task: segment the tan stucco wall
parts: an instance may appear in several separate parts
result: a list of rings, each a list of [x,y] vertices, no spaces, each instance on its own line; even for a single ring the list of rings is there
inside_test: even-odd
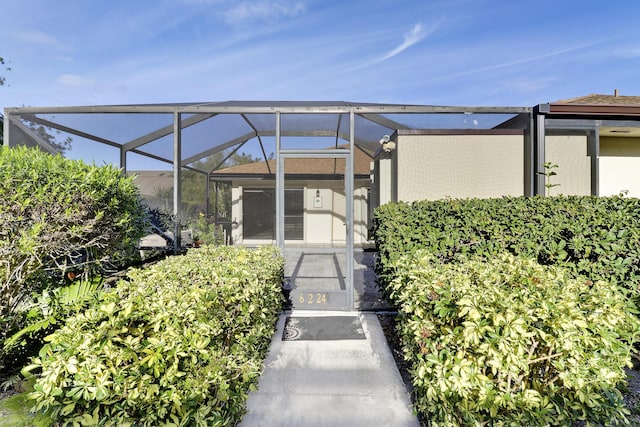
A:
[[[373,163],[372,172],[373,177],[372,188],[372,202],[374,207],[386,204],[387,203],[396,200],[395,187],[395,175],[393,166],[394,162],[395,151],[390,153],[380,153]]]
[[[591,195],[591,160],[588,155],[587,137],[583,135],[549,135],[545,137],[545,161],[559,166],[552,169],[557,175],[550,177],[550,184],[560,184],[554,187],[545,189],[547,195]]]
[[[304,243],[330,244],[335,243],[340,244],[345,242],[345,194],[343,182],[321,181],[309,181],[305,182],[287,182],[287,188],[304,188]],[[367,193],[369,182],[364,180],[354,181],[354,244],[367,243],[368,208]],[[237,223],[232,233],[235,244],[266,243],[263,241],[244,241],[242,227],[242,194],[243,188],[273,188],[273,183],[268,184],[258,181],[239,181],[233,183],[232,192],[232,217]],[[320,206],[316,207],[315,202],[316,192],[318,190],[322,201]]]
[[[599,171],[599,196],[617,195],[622,191],[628,191],[628,196],[635,197],[640,197],[640,138],[612,137],[600,137],[600,144]]]
[[[397,201],[412,201],[425,199],[434,200],[448,197],[457,198],[486,198],[510,195],[515,196],[524,195],[524,139],[522,135],[435,135],[399,135],[396,151],[397,169]]]

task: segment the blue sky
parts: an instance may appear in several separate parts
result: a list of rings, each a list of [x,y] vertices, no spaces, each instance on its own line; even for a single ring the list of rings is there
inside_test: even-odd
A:
[[[628,0],[540,0],[535,2],[514,0],[252,0],[24,0],[3,2],[0,29],[0,53],[12,71],[1,71],[8,84],[0,88],[0,108],[18,106],[46,106],[242,100],[337,100],[442,105],[527,106],[594,93],[611,93],[617,87],[622,95],[640,95],[640,2]]]

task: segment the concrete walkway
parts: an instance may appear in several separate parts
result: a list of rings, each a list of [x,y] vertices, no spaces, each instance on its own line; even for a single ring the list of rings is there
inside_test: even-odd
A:
[[[247,404],[247,412],[240,426],[245,427],[263,426],[268,427],[313,427],[369,427],[376,426],[419,427],[419,423],[413,414],[409,395],[397,369],[376,314],[370,313],[296,311],[281,315],[265,364],[265,369],[258,385],[258,390],[250,393]],[[282,341],[285,320],[288,315],[303,316],[335,316],[340,315],[359,316],[367,339],[362,340],[308,341]]]

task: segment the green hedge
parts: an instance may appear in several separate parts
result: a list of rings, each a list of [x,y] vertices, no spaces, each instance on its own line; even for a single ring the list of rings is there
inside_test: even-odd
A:
[[[378,277],[383,286],[393,279],[395,272],[395,262],[404,254],[423,248],[430,252],[443,262],[453,261],[458,254],[492,257],[506,252],[536,259],[540,264],[561,266],[575,275],[585,275],[594,280],[612,281],[628,288],[637,296],[640,277],[640,201],[634,198],[612,197],[577,197],[542,197],[427,201],[410,203],[394,203],[381,206],[376,210],[374,233],[380,259],[377,268]]]
[[[453,263],[446,264],[426,251],[417,251],[396,262],[396,277],[389,282],[388,293],[400,311],[399,329],[406,359],[411,361],[411,370],[416,397],[416,409],[434,426],[545,426],[550,425],[573,426],[579,419],[590,425],[626,425],[626,411],[619,388],[625,379],[624,365],[629,364],[635,338],[640,331],[640,325],[627,298],[611,283],[571,277],[561,268],[540,266],[535,261],[503,254],[488,260],[470,259],[463,255]]]
[[[36,402],[36,410],[46,410],[59,420],[76,425],[83,423],[117,426],[151,426],[160,425],[219,426],[234,425],[242,416],[247,393],[258,377],[283,301],[281,287],[284,261],[275,248],[265,247],[254,250],[232,247],[205,246],[181,256],[168,258],[147,269],[134,270],[111,291],[103,294],[98,303],[83,313],[70,318],[61,329],[48,338],[49,342],[27,370],[41,371],[31,396]]]
[[[67,274],[88,276],[98,273],[108,264],[123,264],[136,255],[136,248],[147,224],[147,212],[139,196],[139,191],[131,178],[124,177],[119,169],[109,165],[98,167],[24,147],[0,147],[0,249],[0,342],[13,327],[11,314],[22,301],[36,291],[55,281],[57,285],[63,284]]]

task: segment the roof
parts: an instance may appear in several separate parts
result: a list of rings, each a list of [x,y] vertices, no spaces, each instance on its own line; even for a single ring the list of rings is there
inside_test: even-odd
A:
[[[122,159],[133,153],[125,167],[135,169],[134,163],[140,156],[174,166],[175,151],[180,150],[179,166],[203,174],[210,173],[208,158],[219,152],[225,155],[240,148],[244,151],[255,153],[276,153],[276,140],[280,139],[282,144],[297,144],[299,149],[313,149],[352,140],[356,148],[373,153],[380,147],[380,139],[402,129],[432,129],[465,128],[490,129],[516,116],[529,117],[534,111],[530,107],[449,106],[350,102],[352,101],[244,101],[198,102],[151,104],[5,108],[9,129],[4,140],[11,145],[45,145],[32,130],[33,125],[41,126],[54,132],[61,139],[69,137],[73,140],[70,151],[85,144],[97,143],[115,148]],[[175,129],[180,129],[178,149]],[[526,127],[528,120],[521,120],[522,127]]]
[[[297,176],[308,178],[327,179],[335,179],[335,175],[344,175],[345,169],[345,163],[332,158],[319,158],[315,159],[307,158],[290,158],[285,160],[285,173],[288,177]],[[217,170],[211,173],[211,176],[215,178],[240,178],[275,177],[276,169],[276,159],[269,159],[267,162],[263,161],[245,164]],[[364,176],[368,177],[370,174],[370,163],[373,159],[361,149],[356,148],[354,152],[354,174],[357,176]]]
[[[627,117],[633,117],[640,116],[640,96],[620,96],[616,90],[615,95],[593,94],[580,97],[562,100],[557,101],[549,104],[549,114],[563,115],[568,116],[604,116]]]
[[[139,188],[141,195],[146,196],[154,195],[159,190],[172,189],[173,185],[173,171],[160,171],[138,170],[136,171],[127,171],[127,175],[135,177],[134,181],[137,187]]]
[[[589,105],[623,105],[640,106],[640,96],[625,96],[615,95],[593,94],[569,99],[556,101],[555,104]]]

